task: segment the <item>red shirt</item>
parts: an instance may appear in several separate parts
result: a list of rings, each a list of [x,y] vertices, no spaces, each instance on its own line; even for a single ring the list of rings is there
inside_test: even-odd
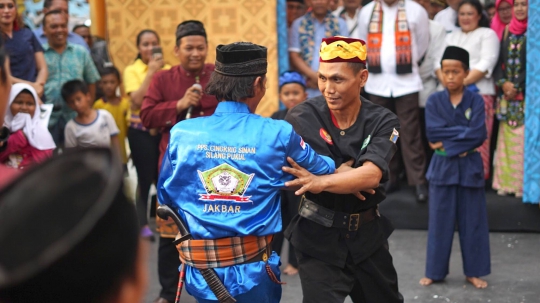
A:
[[[11,163],[17,166],[16,168],[20,169],[24,169],[31,165],[35,163],[41,162],[52,156],[53,149],[45,150],[41,150],[37,149],[29,144],[28,141],[22,131],[20,130],[11,134],[7,142],[7,146],[5,150],[0,153],[0,163],[5,164],[8,162],[10,155],[14,155],[14,156],[11,162],[15,161],[17,163]]]
[[[159,166],[162,162],[162,158],[168,144],[170,135],[168,131],[178,122],[185,119],[187,110],[177,114],[176,109],[176,104],[184,95],[187,89],[196,83],[196,75],[186,71],[179,64],[168,70],[163,70],[158,72],[154,75],[144,98],[140,114],[143,125],[148,129],[157,128],[161,130],[162,136],[159,148],[160,149]],[[203,94],[199,106],[193,108],[192,113],[192,118],[212,115],[217,107],[218,102],[215,96]],[[199,76],[199,83],[204,90],[209,81],[211,75],[214,70],[214,64],[206,64]]]

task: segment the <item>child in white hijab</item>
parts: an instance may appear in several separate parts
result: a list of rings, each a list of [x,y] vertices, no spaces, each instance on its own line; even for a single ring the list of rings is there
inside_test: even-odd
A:
[[[40,123],[40,117],[41,111],[36,92],[32,86],[22,83],[17,83],[12,86],[8,106],[4,120],[4,126],[8,128],[10,132],[10,137],[0,152],[0,163],[19,169],[24,169],[33,163],[40,162],[51,156],[56,146],[47,128]]]

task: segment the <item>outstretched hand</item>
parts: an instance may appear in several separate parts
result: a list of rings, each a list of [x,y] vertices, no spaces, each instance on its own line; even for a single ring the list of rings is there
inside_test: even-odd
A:
[[[285,166],[281,169],[285,172],[294,175],[297,179],[290,181],[286,182],[285,185],[286,187],[291,188],[300,187],[300,190],[295,191],[295,195],[302,195],[306,192],[311,192],[317,194],[324,190],[324,184],[323,180],[321,180],[323,176],[316,176],[311,173],[307,170],[299,165],[291,158],[287,156],[287,160],[292,167]]]
[[[295,191],[295,195],[302,195],[307,192],[317,194],[325,190],[327,185],[327,178],[331,178],[331,175],[318,176],[314,175],[304,168],[299,165],[291,158],[287,156],[287,160],[292,167],[283,166],[282,170],[287,173],[294,175],[297,179],[285,183],[285,186],[289,188],[295,188],[299,187],[299,189]],[[342,164],[336,172],[340,174],[355,168],[351,168],[352,160]],[[359,200],[367,200],[360,192],[353,193]],[[373,189],[364,191],[369,194],[375,194],[375,190]]]

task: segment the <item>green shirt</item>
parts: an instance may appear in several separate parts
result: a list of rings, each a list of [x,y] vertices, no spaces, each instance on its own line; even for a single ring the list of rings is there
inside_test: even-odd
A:
[[[53,49],[47,44],[43,44],[44,54],[48,69],[48,78],[44,88],[45,94],[45,103],[54,105],[55,107],[49,121],[49,127],[54,126],[58,121],[60,117],[64,117],[66,122],[75,117],[76,113],[68,107],[61,95],[61,89],[63,84],[71,80],[78,79],[85,81],[88,84],[93,84],[100,80],[100,76],[94,64],[90,55],[86,49],[81,46],[68,43],[66,49],[60,54]]]

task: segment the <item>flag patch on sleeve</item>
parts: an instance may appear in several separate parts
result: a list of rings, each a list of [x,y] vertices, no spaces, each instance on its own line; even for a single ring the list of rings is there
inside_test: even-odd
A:
[[[305,150],[306,146],[306,144],[304,140],[302,139],[304,138],[301,138],[300,145],[302,148],[303,149]]]
[[[391,135],[389,139],[391,141],[392,141],[395,145],[399,137],[399,132],[394,128]]]

